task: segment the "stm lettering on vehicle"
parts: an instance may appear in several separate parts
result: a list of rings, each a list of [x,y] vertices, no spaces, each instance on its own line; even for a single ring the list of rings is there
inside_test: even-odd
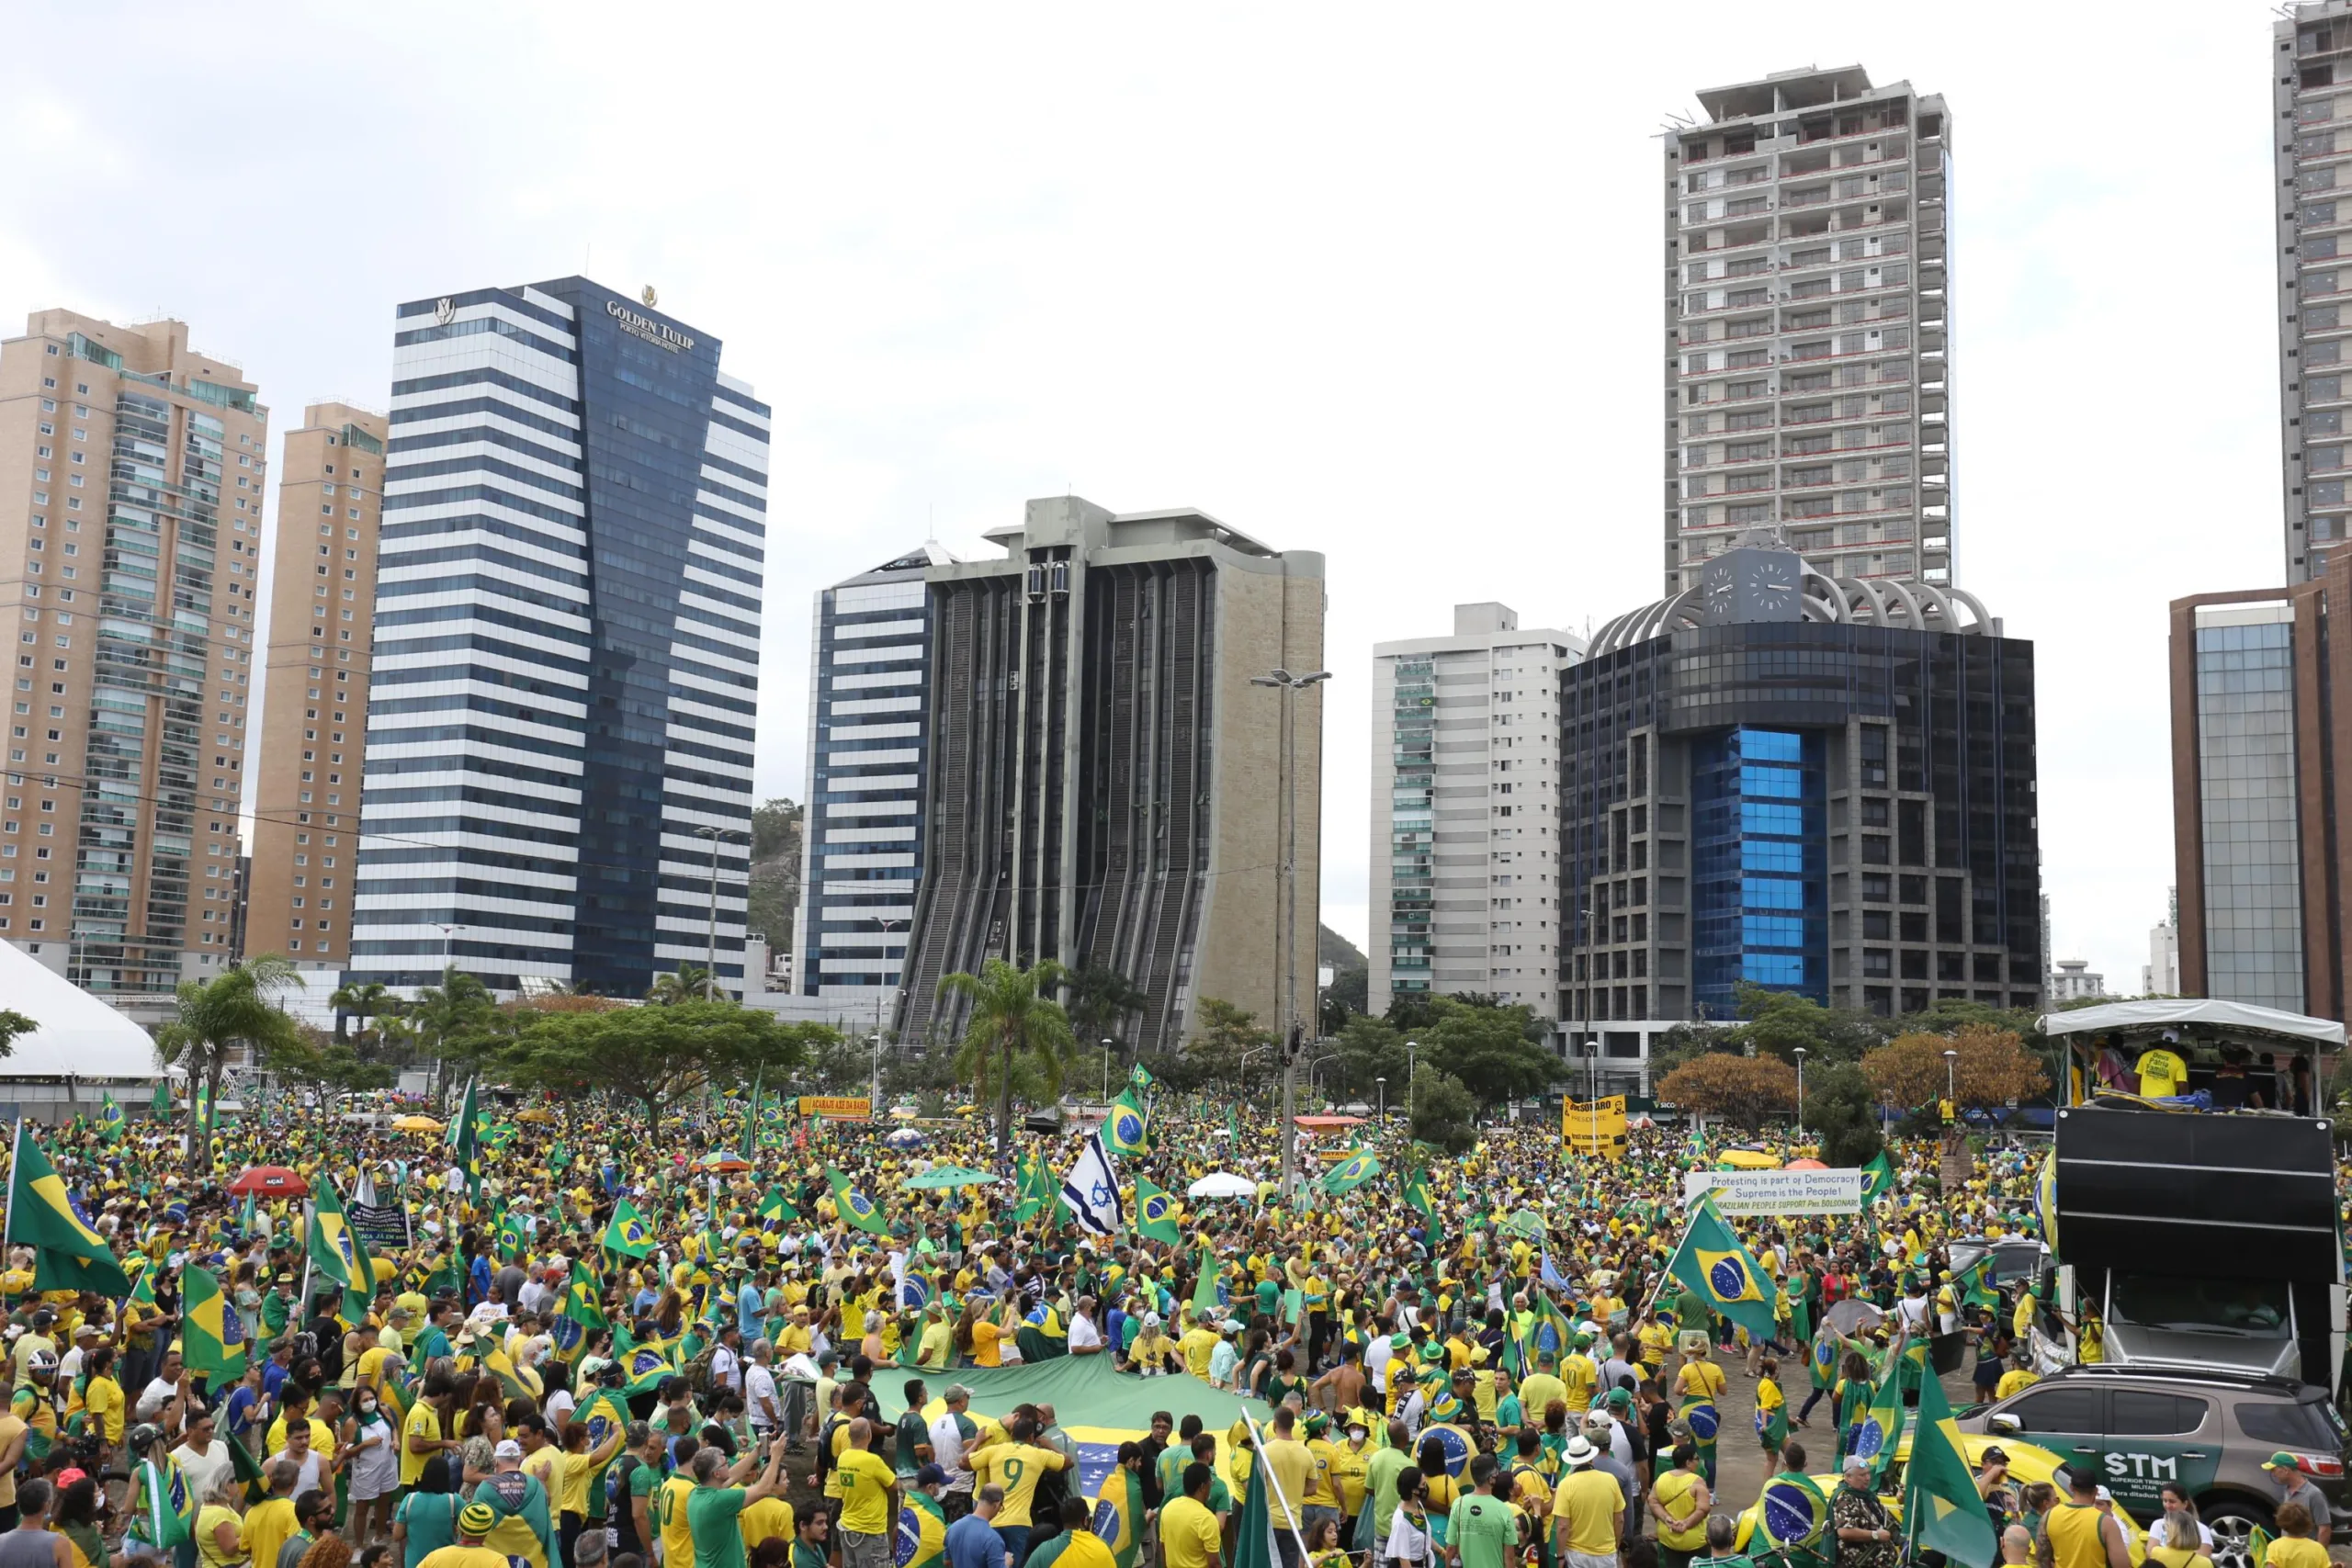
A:
[[[2163,1481],[2180,1479],[2178,1455],[2164,1456],[2146,1453],[2129,1453],[2110,1451],[2104,1455],[2105,1469],[2112,1480],[2132,1479]]]
[[[608,299],[605,306],[607,313],[626,331],[672,353],[690,351],[695,346],[694,338],[631,310],[617,300]]]

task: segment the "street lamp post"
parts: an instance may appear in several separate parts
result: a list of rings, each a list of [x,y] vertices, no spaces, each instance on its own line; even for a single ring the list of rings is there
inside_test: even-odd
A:
[[[1417,1083],[1416,1068],[1418,1042],[1408,1041],[1408,1063],[1407,1080],[1407,1096],[1408,1119],[1414,1110]]]
[[[1806,1048],[1800,1046],[1793,1048],[1797,1078],[1797,1105],[1796,1126],[1800,1136],[1804,1132],[1803,1120],[1804,1058],[1807,1053]]]
[[[1105,1037],[1100,1043],[1102,1053],[1102,1084],[1101,1100],[1106,1107],[1109,1103],[1107,1087],[1110,1064],[1114,1046],[1114,1040]]]
[[[1378,1114],[1380,1121],[1385,1123],[1385,1077],[1376,1077],[1375,1082],[1379,1106]]]
[[[1251,677],[1251,684],[1277,688],[1280,700],[1281,771],[1283,774],[1284,834],[1280,873],[1283,901],[1281,945],[1283,989],[1282,1035],[1283,1056],[1280,1190],[1285,1200],[1290,1194],[1295,1154],[1295,1115],[1299,1027],[1297,1016],[1295,850],[1297,834],[1295,751],[1295,697],[1311,686],[1330,679],[1329,671],[1297,674],[1279,667],[1265,676]]]
[[[695,836],[709,839],[710,852],[707,892],[707,952],[705,987],[705,1001],[715,1000],[716,962],[716,923],[718,848],[721,841],[736,836],[733,830],[709,827],[695,829]]]
[[[875,1084],[875,1103],[878,1110],[878,1049],[883,1028],[883,1010],[887,994],[894,990],[893,987],[883,985],[877,987],[874,1038],[876,1043],[876,1064]],[[877,925],[877,934],[885,939],[892,929],[910,924],[909,918],[865,917],[871,919]]]
[[[1947,1065],[1947,1099],[1954,1101],[1956,1110],[1956,1066],[1959,1053],[1955,1049],[1948,1049],[1942,1053]]]

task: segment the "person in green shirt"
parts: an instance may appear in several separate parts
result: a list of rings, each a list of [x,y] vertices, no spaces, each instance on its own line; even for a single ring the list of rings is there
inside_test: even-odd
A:
[[[691,1464],[695,1485],[685,1500],[686,1523],[694,1548],[694,1568],[747,1568],[739,1517],[749,1504],[783,1492],[786,1444],[773,1441],[763,1450],[749,1450],[722,1479],[727,1456],[716,1447],[699,1450]]]
[[[1480,1453],[1472,1460],[1468,1472],[1476,1491],[1457,1502],[1451,1514],[1448,1531],[1449,1542],[1454,1549],[1458,1568],[1518,1568],[1521,1558],[1518,1529],[1518,1509],[1495,1493],[1498,1466],[1493,1454]]]
[[[1372,1542],[1377,1559],[1380,1549],[1385,1547],[1398,1504],[1397,1475],[1411,1465],[1409,1436],[1402,1420],[1391,1420],[1387,1427],[1388,1446],[1375,1452],[1366,1465],[1364,1481],[1367,1501],[1366,1512],[1372,1522]]]
[[[906,1409],[895,1426],[894,1469],[901,1480],[901,1491],[909,1490],[905,1483],[933,1459],[929,1438],[929,1424],[922,1413],[928,1402],[927,1387],[921,1378],[910,1378],[902,1385]]]
[[[796,1515],[796,1535],[791,1556],[791,1568],[829,1568],[829,1523],[826,1509],[819,1505]]]
[[[1691,1568],[1757,1568],[1750,1557],[1734,1550],[1737,1523],[1726,1515],[1718,1513],[1710,1517],[1706,1527],[1707,1542],[1705,1554],[1692,1559]]]

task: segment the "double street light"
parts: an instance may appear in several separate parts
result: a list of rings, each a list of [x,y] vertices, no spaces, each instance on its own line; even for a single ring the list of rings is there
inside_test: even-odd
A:
[[[1281,1190],[1286,1199],[1290,1192],[1295,1155],[1295,1112],[1297,1064],[1295,855],[1297,833],[1295,750],[1295,697],[1306,690],[1330,678],[1329,671],[1297,674],[1279,667],[1266,675],[1250,677],[1250,684],[1278,689],[1280,699],[1281,765],[1283,797],[1284,840],[1280,868],[1283,907],[1281,933],[1283,1062],[1281,1152]]]

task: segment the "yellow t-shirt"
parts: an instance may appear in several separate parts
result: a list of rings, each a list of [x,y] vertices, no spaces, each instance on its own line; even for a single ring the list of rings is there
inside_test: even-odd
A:
[[[1004,1337],[1004,1330],[992,1320],[982,1318],[973,1324],[971,1337],[975,1365],[992,1369],[1002,1365],[1000,1340]]]
[[[85,1425],[90,1431],[102,1430],[107,1443],[119,1443],[124,1427],[125,1399],[122,1390],[111,1377],[92,1377],[86,1385],[83,1400],[90,1420]]]
[[[401,1475],[403,1485],[414,1485],[431,1454],[412,1452],[408,1438],[419,1437],[434,1441],[441,1440],[443,1437],[438,1412],[434,1406],[421,1400],[409,1413],[403,1424],[401,1446]]]
[[[894,1467],[869,1450],[854,1448],[841,1455],[834,1467],[842,1502],[839,1522],[842,1529],[865,1535],[881,1535],[889,1524],[888,1490],[897,1483]]]
[[[2140,1081],[2139,1092],[2143,1096],[2154,1097],[2174,1096],[2186,1091],[2188,1068],[2183,1059],[2172,1050],[2162,1047],[2154,1047],[2141,1054],[2136,1065]]]
[[[2023,1369],[2013,1369],[2002,1375],[1996,1386],[1996,1399],[2005,1399],[2039,1381],[2036,1373]]]
[[[1028,1527],[1032,1522],[1032,1509],[1037,1484],[1046,1472],[1067,1468],[1068,1462],[1060,1452],[1033,1445],[1008,1443],[967,1455],[978,1484],[996,1483],[1004,1489],[1005,1500],[994,1521],[1001,1527]]]
[[[1719,1403],[1725,1384],[1725,1375],[1721,1368],[1712,1361],[1701,1360],[1686,1363],[1677,1377],[1677,1391],[1686,1399],[1702,1399],[1710,1403]]]
[[[306,1417],[312,1450],[322,1456],[322,1461],[331,1461],[336,1453],[336,1440],[333,1432],[324,1422],[314,1416]],[[267,1453],[275,1455],[286,1448],[287,1421],[282,1415],[272,1423],[265,1438]]]
[[[502,1553],[485,1547],[457,1544],[435,1549],[420,1561],[419,1568],[430,1564],[432,1568],[507,1568],[508,1559]]]
[[[297,1520],[291,1497],[278,1497],[267,1500],[253,1508],[244,1517],[243,1537],[249,1555],[256,1562],[275,1565],[279,1550],[297,1532]]]
[[[1160,1516],[1160,1533],[1166,1568],[1208,1568],[1221,1560],[1221,1530],[1216,1515],[1204,1504],[1182,1495],[1167,1503]]]
[[[1605,1472],[1589,1467],[1571,1472],[1555,1491],[1554,1516],[1566,1533],[1568,1551],[1602,1556],[1612,1554],[1616,1549],[1616,1535],[1611,1524],[1623,1506],[1623,1495],[1613,1478]]]
[[[2329,1561],[2328,1551],[2314,1540],[2307,1537],[2281,1537],[2271,1541],[2265,1553],[2263,1568],[2324,1568]]]
[[[1299,1441],[1272,1438],[1263,1447],[1263,1459],[1282,1494],[1298,1506],[1304,1506],[1317,1469],[1314,1457],[1306,1445]]]
[[[793,1540],[796,1534],[796,1517],[792,1506],[781,1497],[772,1496],[763,1498],[745,1506],[738,1516],[738,1524],[747,1555],[766,1540],[773,1538]]]
[[[662,1483],[656,1494],[653,1513],[666,1563],[682,1564],[693,1562],[694,1546],[688,1522],[686,1502],[695,1484],[691,1477],[673,1476]]]
[[[1196,1325],[1186,1333],[1179,1342],[1191,1373],[1194,1378],[1204,1381],[1208,1378],[1212,1355],[1221,1337],[1216,1333],[1204,1325]]]
[[[231,1526],[241,1547],[243,1540],[243,1522],[232,1508],[219,1504],[206,1504],[201,1507],[197,1523],[196,1535],[201,1560],[211,1568],[225,1568],[226,1564],[239,1561],[240,1552],[224,1552],[218,1544],[217,1529],[223,1524]]]

